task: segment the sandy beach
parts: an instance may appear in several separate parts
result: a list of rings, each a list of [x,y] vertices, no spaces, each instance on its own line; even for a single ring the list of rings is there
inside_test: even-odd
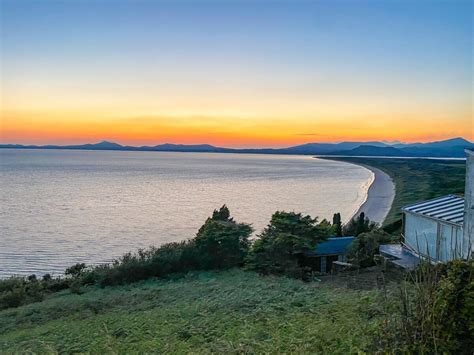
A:
[[[358,163],[347,160],[333,159],[327,156],[318,156],[315,158],[340,161],[360,166],[369,170],[373,173],[373,178],[368,189],[366,200],[364,202],[354,214],[351,218],[358,216],[362,211],[372,221],[382,225],[390,210],[395,196],[395,184],[389,175],[381,170],[372,166]]]
[[[381,225],[389,212],[395,195],[395,186],[389,175],[377,168],[363,164],[357,164],[373,172],[374,176],[374,179],[368,190],[367,198],[356,213],[355,216],[358,216],[362,211],[371,220]]]

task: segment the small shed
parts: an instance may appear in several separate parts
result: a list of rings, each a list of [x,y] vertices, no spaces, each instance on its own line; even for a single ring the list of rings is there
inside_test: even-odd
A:
[[[327,241],[318,244],[315,251],[311,253],[307,254],[309,260],[308,265],[313,268],[313,270],[322,272],[327,273],[332,270],[332,263],[335,261],[345,262],[346,260],[347,253],[351,244],[356,237],[348,236],[350,237],[332,237],[327,239]]]

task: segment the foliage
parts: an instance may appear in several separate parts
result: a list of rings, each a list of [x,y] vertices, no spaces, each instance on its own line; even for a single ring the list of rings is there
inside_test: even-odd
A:
[[[84,263],[78,263],[70,267],[65,270],[65,275],[69,275],[73,277],[78,277],[83,273],[86,268],[86,264]]]
[[[237,266],[241,266],[248,251],[250,243],[249,238],[252,232],[252,228],[247,224],[233,222],[228,209],[225,205],[219,210],[215,210],[211,218],[208,218],[204,225],[200,228],[194,240],[197,251],[201,257],[200,263],[202,269],[225,269]]]
[[[364,212],[360,212],[359,216],[353,218],[344,226],[343,231],[344,236],[357,236],[362,233],[366,233],[371,231],[377,228],[377,224],[371,221],[366,217]]]
[[[325,240],[332,233],[332,226],[325,220],[319,223],[314,219],[309,216],[304,216],[300,213],[288,212],[276,212],[273,215],[269,224],[259,236],[253,245],[248,260],[249,268],[264,274],[278,274],[299,277],[303,277],[303,260],[308,252],[313,251],[318,243]]]
[[[226,205],[224,205],[218,210],[214,210],[212,215],[209,219],[216,221],[223,221],[232,222],[233,220],[230,215],[230,211]]]
[[[54,295],[42,302],[0,312],[0,354],[39,353],[145,354],[150,353],[273,353],[361,353],[371,340],[370,335],[378,325],[381,315],[373,314],[371,310],[376,298],[376,291],[358,291],[336,288],[330,284],[315,285],[284,277],[261,277],[255,273],[234,269],[221,272],[201,272],[189,274],[178,280],[148,280],[130,285],[102,288],[88,287],[83,295],[67,294]]]
[[[388,312],[387,319],[384,323],[383,333],[378,339],[386,339],[382,344],[387,349],[397,349],[401,352],[407,353],[446,354],[471,354],[474,346],[474,261],[455,260],[446,264],[433,265],[427,262],[422,263],[410,276],[409,283],[400,288],[399,307]]]
[[[0,281],[0,309],[4,309],[12,307],[16,307],[33,302],[37,302],[42,300],[48,294],[67,288],[68,286],[65,280],[58,278],[54,279],[50,277],[47,277],[42,280],[37,279],[35,275],[31,275],[27,277],[11,277]]]
[[[141,250],[134,254],[128,253],[111,265],[102,265],[91,269],[82,276],[83,282],[87,284],[98,284],[102,286],[126,284],[146,279],[152,277],[165,277],[177,273],[185,273],[195,270],[225,269],[241,265],[249,247],[248,239],[252,231],[250,225],[236,222],[231,218],[228,208],[224,205],[219,210],[215,210],[200,229],[194,239],[187,241],[165,244],[159,247]]]
[[[333,216],[333,232],[336,237],[341,237],[343,232],[342,231],[342,225],[341,214],[339,213],[335,213]]]
[[[361,267],[369,267],[375,265],[374,256],[379,252],[379,248],[380,244],[389,243],[394,240],[389,234],[381,230],[372,230],[372,231],[360,234],[359,234],[351,244],[348,254],[348,260],[352,263]]]
[[[141,249],[134,253],[127,253],[117,260],[110,264],[101,265],[91,268],[81,276],[82,284],[97,284],[101,286],[119,285],[136,282],[142,280],[153,277],[163,277],[172,272],[182,272],[187,271],[187,266],[195,261],[194,255],[187,261],[183,255],[188,255],[187,251],[191,248],[192,243],[189,241],[165,244],[157,248]]]

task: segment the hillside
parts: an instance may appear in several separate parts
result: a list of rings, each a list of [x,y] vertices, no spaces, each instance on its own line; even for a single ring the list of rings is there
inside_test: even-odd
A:
[[[341,151],[330,153],[335,155],[350,156],[385,156],[385,157],[389,156],[394,157],[401,156],[405,155],[402,150],[397,148],[391,147],[381,147],[369,145],[364,146],[360,146],[349,150]]]
[[[0,312],[0,353],[36,352],[53,353],[72,352],[76,351],[97,353],[190,352],[196,353],[211,352],[225,353],[234,352],[301,352],[354,353],[369,346],[371,337],[381,318],[376,308],[378,291],[357,291],[330,282],[308,283],[282,277],[261,277],[254,273],[237,270],[218,273],[199,273],[174,281],[148,281],[126,286],[100,289],[94,288],[81,295],[60,293],[42,302]]]

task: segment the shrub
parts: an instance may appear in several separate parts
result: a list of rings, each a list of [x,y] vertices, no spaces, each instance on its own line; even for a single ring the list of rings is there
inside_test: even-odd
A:
[[[17,307],[28,303],[40,301],[44,298],[44,296],[47,291],[44,287],[42,281],[38,280],[35,276],[31,275],[27,277],[12,277],[4,280],[0,280],[0,309],[3,309],[13,307]]]
[[[390,309],[383,325],[379,340],[383,350],[392,352],[430,354],[471,354],[474,347],[474,318],[474,261],[455,260],[446,264],[434,265],[424,261],[410,276],[409,282],[400,288],[398,307],[394,310]]]
[[[18,307],[26,302],[26,295],[25,288],[23,287],[16,287],[12,289],[7,291],[0,294],[0,309],[4,309],[14,307]]]
[[[83,284],[98,284],[102,286],[125,284],[134,282],[152,277],[166,277],[173,273],[186,273],[193,270],[224,269],[237,266],[243,262],[249,247],[248,239],[252,231],[250,225],[235,222],[230,216],[229,209],[225,205],[221,208],[214,211],[212,217],[208,218],[197,234],[195,238],[187,241],[165,244],[157,248],[153,247],[146,250],[140,250],[136,253],[128,253],[110,265],[101,265],[84,272],[85,267],[77,267]]]
[[[298,213],[290,212],[276,212],[272,217],[270,223],[259,236],[253,245],[248,260],[249,268],[264,274],[280,274],[295,277],[303,277],[304,272],[303,267],[305,255],[309,252],[314,250],[318,243],[325,240],[332,233],[332,226],[325,220],[318,224],[316,219]]]
[[[373,231],[366,233],[358,235],[352,243],[349,250],[348,255],[348,260],[352,263],[356,264],[360,267],[369,267],[375,265],[374,255],[378,253],[380,244],[392,242],[392,237],[384,231],[380,230],[373,230]]]
[[[241,266],[248,252],[249,246],[249,238],[252,232],[250,225],[241,223],[236,223],[230,216],[228,208],[224,205],[220,210],[215,210],[212,217],[207,219],[205,223],[199,230],[194,240],[194,244],[201,258],[199,262],[202,269],[226,269],[237,266]]]
[[[359,216],[351,219],[343,228],[343,234],[346,236],[357,236],[360,234],[369,232],[377,228],[377,223],[370,221],[365,215],[362,211]]]
[[[69,275],[73,277],[78,277],[83,273],[86,268],[86,264],[84,263],[78,263],[70,267],[65,270],[65,275]]]
[[[335,213],[333,216],[333,234],[337,237],[341,237],[343,234],[342,227],[342,223],[341,214],[339,213]]]
[[[69,286],[70,291],[75,294],[79,294],[79,295],[84,293],[84,290],[80,281],[76,279],[72,282],[71,283]]]

